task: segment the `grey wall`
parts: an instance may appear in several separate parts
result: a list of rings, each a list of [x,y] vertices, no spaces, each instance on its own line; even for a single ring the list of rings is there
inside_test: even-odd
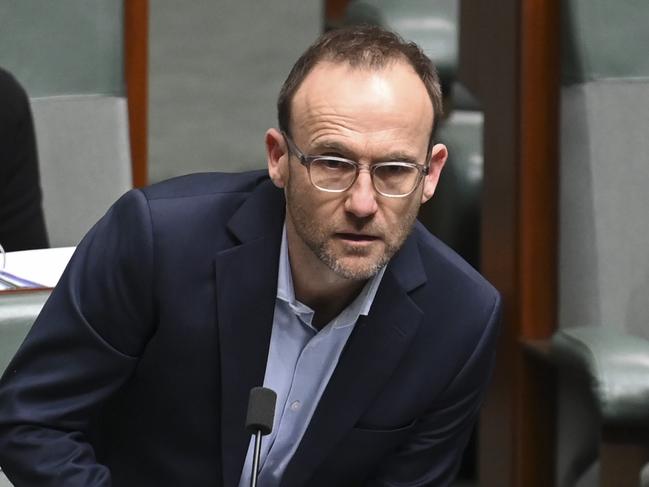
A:
[[[150,0],[149,119],[149,178],[151,182],[190,172],[219,170],[230,171],[265,167],[263,137],[266,129],[276,125],[275,100],[280,87],[294,61],[322,30],[322,1],[285,0],[274,2],[261,2],[250,0],[196,0],[188,3],[169,0]]]

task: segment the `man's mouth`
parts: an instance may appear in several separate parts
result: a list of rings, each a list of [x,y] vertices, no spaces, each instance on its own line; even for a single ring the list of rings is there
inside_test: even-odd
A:
[[[356,233],[346,233],[342,232],[336,234],[337,237],[344,240],[362,243],[363,242],[371,242],[379,240],[379,238],[375,236],[366,234]]]

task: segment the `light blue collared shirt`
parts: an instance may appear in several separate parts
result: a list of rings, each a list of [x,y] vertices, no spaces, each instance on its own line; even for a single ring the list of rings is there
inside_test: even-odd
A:
[[[385,266],[367,282],[356,299],[337,316],[319,331],[311,325],[315,311],[296,299],[293,286],[285,226],[284,226],[279,263],[277,292],[270,345],[263,385],[277,393],[273,430],[268,436],[263,437],[260,464],[261,469],[258,481],[260,487],[278,487],[285,469],[300,443],[319,401],[338,362],[341,353],[359,317],[368,314],[382,278]],[[254,444],[251,440],[238,487],[249,487]]]

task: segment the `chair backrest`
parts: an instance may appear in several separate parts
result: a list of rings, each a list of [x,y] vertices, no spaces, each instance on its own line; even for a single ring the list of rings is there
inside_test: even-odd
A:
[[[562,28],[561,39],[562,58],[560,114],[560,155],[559,328],[578,326],[595,326],[649,337],[649,190],[649,31],[646,25],[649,18],[649,3],[637,0],[610,2],[603,0],[566,0],[561,3]],[[582,403],[585,393],[572,377],[561,375],[559,383],[557,469],[557,486],[594,485],[597,469],[591,466],[596,457],[599,431],[597,419],[591,399],[590,411]]]
[[[458,10],[459,0],[410,0],[406,2],[391,0],[356,0],[349,3],[345,19],[346,24],[367,24],[383,26],[398,33],[404,38],[417,42],[428,56],[434,61],[444,85],[450,85],[454,82],[458,64]]]
[[[649,205],[649,43],[649,30],[646,25],[649,14],[649,3],[635,0],[608,2],[604,0],[570,0],[563,3],[560,175],[560,288],[559,327],[591,325],[617,328],[649,337],[649,220],[646,215]]]
[[[132,186],[124,73],[124,3],[120,0],[104,1],[64,0],[49,2],[45,0],[22,0],[18,2],[4,2],[0,7],[3,27],[0,31],[0,65],[8,69],[23,85],[31,98],[40,163],[45,218],[51,246],[75,245],[116,198]]]

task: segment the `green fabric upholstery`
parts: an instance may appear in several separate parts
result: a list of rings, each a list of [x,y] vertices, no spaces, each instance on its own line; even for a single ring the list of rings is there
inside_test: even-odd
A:
[[[561,36],[562,52],[562,79],[564,84],[581,83],[591,80],[625,78],[649,78],[649,3],[645,0],[566,0],[561,2],[561,18],[563,23]]]
[[[49,295],[50,291],[33,291],[0,293],[0,373],[4,371],[13,356],[24,339],[35,319],[38,315]]]
[[[36,98],[31,101],[39,154],[45,218],[51,247],[76,246],[83,236],[106,211],[115,200],[132,187],[131,163],[128,130],[128,111],[126,99],[121,97],[79,95]]]
[[[0,375],[3,374],[13,356],[24,339],[51,291],[28,291],[22,292],[0,293]],[[0,469],[0,487],[8,487],[12,485]]]
[[[647,464],[642,470],[640,476],[640,487],[649,487],[649,464]]]
[[[630,335],[607,328],[587,326],[562,329],[553,336],[551,352],[558,363],[575,369],[586,375],[587,382],[603,422],[622,425],[649,424],[649,340]]]
[[[0,469],[0,487],[12,487],[12,485]]]
[[[559,291],[558,330],[552,339],[551,356],[564,366],[559,381],[556,461],[558,486],[572,486],[574,478],[580,480],[579,486],[598,484],[597,475],[586,478],[598,456],[602,468],[615,462],[602,446],[605,442],[603,432],[611,428],[623,427],[632,432],[645,428],[649,422],[649,255],[649,221],[645,215],[649,204],[647,158],[649,139],[646,135],[649,124],[649,3],[641,0],[606,1],[602,0],[567,0],[561,3],[562,70],[559,187]],[[625,437],[625,447],[634,448],[641,444],[632,433]],[[623,469],[635,476],[635,467]],[[561,386],[571,380],[570,387]]]
[[[482,132],[483,128],[483,113],[478,111],[454,110],[448,118],[442,122],[435,141],[446,144],[449,156],[434,197],[420,209],[420,219],[432,232],[460,254],[474,267],[478,267],[479,259],[480,208],[483,174]]]
[[[387,0],[364,0],[351,2],[348,7],[345,20],[346,24],[368,24],[382,26],[397,32],[404,38],[418,43],[424,51],[436,64],[443,86],[448,87],[452,85],[457,71],[458,59],[458,0],[411,0],[407,1]]]
[[[51,292],[47,291],[35,291],[0,293],[0,376],[4,373],[10,361],[24,339]],[[0,487],[11,487],[12,485],[0,469]]]

